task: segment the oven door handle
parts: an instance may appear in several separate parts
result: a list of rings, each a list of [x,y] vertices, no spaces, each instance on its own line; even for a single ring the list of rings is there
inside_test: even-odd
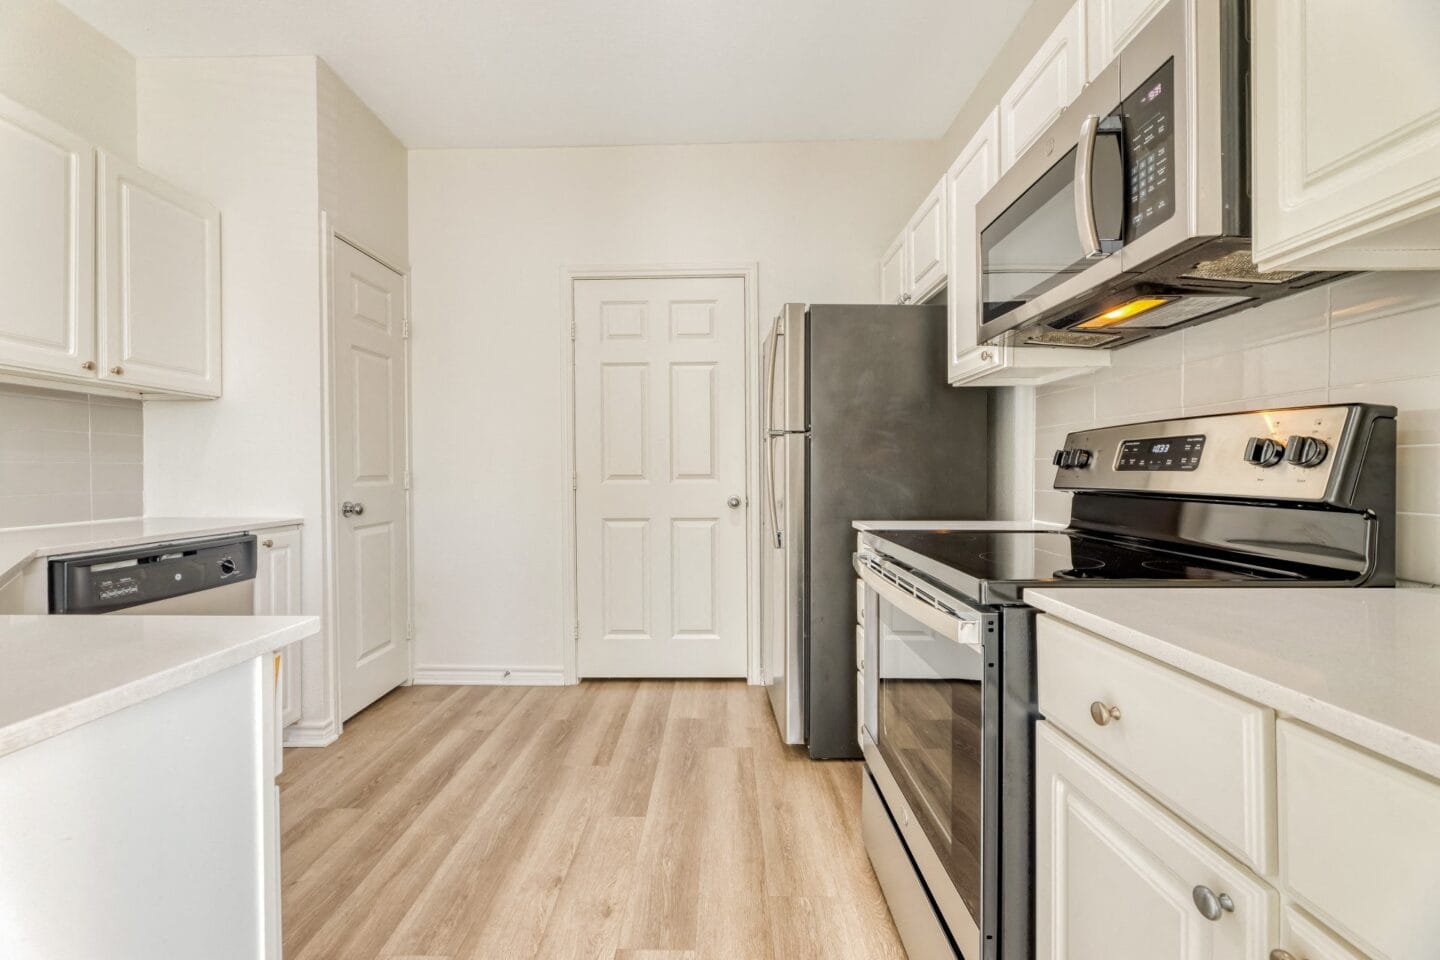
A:
[[[887,578],[858,555],[853,556],[852,565],[868,589],[874,590],[879,598],[943,636],[963,645],[982,647],[980,615],[976,614],[973,618],[950,613],[935,606],[911,592],[904,586]]]

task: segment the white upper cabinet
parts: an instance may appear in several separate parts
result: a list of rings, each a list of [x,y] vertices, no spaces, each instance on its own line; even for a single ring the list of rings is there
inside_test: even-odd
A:
[[[909,296],[907,302],[923,302],[944,286],[947,278],[946,185],[943,177],[926,197],[907,225],[905,233],[907,292]]]
[[[134,388],[216,397],[221,391],[221,353],[219,215],[214,206],[182,192],[132,164],[102,153],[99,160],[99,258],[100,376]]]
[[[1086,82],[1085,0],[1079,0],[1067,13],[1001,99],[999,107],[1001,171],[1007,170],[1076,97]]]
[[[886,304],[897,304],[905,302],[904,298],[908,291],[907,280],[907,269],[905,259],[905,232],[893,241],[882,258],[880,266],[880,302]]]
[[[94,263],[94,154],[91,146],[36,113],[0,97],[0,305],[0,364],[23,370],[94,379],[95,374]]]
[[[1168,0],[1085,0],[1085,28],[1087,56],[1087,80],[1093,80],[1114,60],[1129,41],[1146,25]]]
[[[880,263],[880,302],[887,304],[921,303],[945,286],[948,263],[945,199],[945,182],[943,177],[924,199],[899,235],[887,249]]]
[[[1440,268],[1440,6],[1432,0],[1389,0],[1383,3],[1341,3],[1330,0],[1271,0],[1253,5],[1252,92],[1254,137],[1252,141],[1254,258],[1262,269],[1378,270]]]

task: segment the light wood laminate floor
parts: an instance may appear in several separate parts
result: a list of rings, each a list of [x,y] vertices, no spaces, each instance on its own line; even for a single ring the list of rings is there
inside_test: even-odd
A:
[[[631,960],[800,960],[804,958],[903,959],[904,955],[860,841],[860,764],[814,761],[780,744],[764,690],[735,681],[598,681],[570,687],[412,687],[395,691],[345,725],[344,736],[330,748],[287,750],[282,785],[284,947],[287,960],[506,960],[529,957]]]

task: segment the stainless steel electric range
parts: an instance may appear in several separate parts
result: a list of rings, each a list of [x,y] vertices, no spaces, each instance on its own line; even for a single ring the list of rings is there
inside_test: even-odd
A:
[[[911,958],[1031,960],[1033,953],[1033,744],[1035,709],[1034,611],[1023,603],[1027,587],[1095,586],[1393,586],[1394,578],[1395,409],[1353,404],[1258,411],[1099,428],[1072,433],[1054,457],[1056,489],[1074,492],[1070,524],[1065,529],[876,531],[863,533],[853,563],[864,584],[863,821],[866,845]]]

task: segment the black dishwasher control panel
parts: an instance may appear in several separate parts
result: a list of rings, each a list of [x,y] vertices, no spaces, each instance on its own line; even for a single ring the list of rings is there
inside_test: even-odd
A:
[[[101,614],[253,579],[256,572],[256,538],[249,534],[130,547],[98,553],[51,558],[49,565],[49,607],[51,614]]]

